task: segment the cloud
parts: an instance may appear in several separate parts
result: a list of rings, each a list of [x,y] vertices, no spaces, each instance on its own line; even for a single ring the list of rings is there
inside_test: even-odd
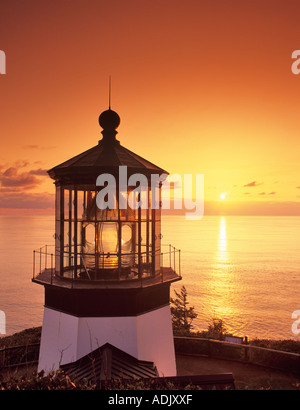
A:
[[[7,192],[9,193],[0,195],[0,208],[13,209],[47,209],[54,208],[54,200],[55,196],[54,194],[44,193],[12,192]]]
[[[47,192],[41,193],[33,192],[29,191],[40,187],[40,186],[47,176],[47,171],[39,166],[36,162],[32,163],[26,160],[18,160],[13,163],[0,164],[0,213],[7,213],[15,212],[17,213],[22,210],[27,213],[52,212],[54,208],[54,201],[55,195]]]
[[[26,145],[21,148],[26,149],[36,149],[40,147],[37,145]]]
[[[47,170],[46,169],[42,169],[40,168],[38,169],[29,171],[29,174],[33,175],[44,176],[48,176]]]
[[[0,181],[2,186],[5,187],[21,187],[27,189],[35,187],[40,184],[40,180],[34,175],[32,175],[28,172],[26,172],[18,173],[18,169],[14,167],[9,167],[5,172],[4,171],[0,177]]]
[[[33,145],[25,145],[21,148],[28,150],[42,149],[44,150],[53,149],[57,147],[55,146],[42,146],[35,144],[31,144]]]
[[[256,182],[258,181],[253,181],[249,183],[244,185],[244,187],[255,187],[263,184],[261,183]]]
[[[267,194],[266,192],[262,192],[257,195],[275,195],[276,193],[277,192],[273,191]]]
[[[29,161],[25,160],[17,160],[13,165],[14,167],[19,168],[23,168],[28,166],[29,165]]]
[[[20,192],[20,191],[19,187],[9,186],[11,187],[6,187],[0,186],[0,193],[16,192]]]
[[[300,212],[299,201],[283,202],[275,201],[274,198],[269,198],[268,201],[266,197],[265,200],[255,201],[250,201],[246,200],[238,202],[232,201],[227,201],[226,203],[222,203],[222,205],[225,205],[220,213],[220,202],[216,201],[206,201],[204,208],[205,209],[204,214],[207,215],[262,215],[270,216],[271,215],[283,215],[288,216],[295,215],[300,216]]]
[[[35,169],[28,171],[20,172],[20,168],[26,167],[27,163],[21,161],[18,167],[14,166],[7,168],[4,172],[0,173],[0,180],[1,188],[14,188],[31,189],[36,187],[41,184],[42,180],[38,177],[47,176],[46,171],[40,168],[39,169]]]

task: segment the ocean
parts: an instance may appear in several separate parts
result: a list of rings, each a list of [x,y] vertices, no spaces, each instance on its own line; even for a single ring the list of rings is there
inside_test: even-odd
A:
[[[300,217],[230,216],[204,216],[200,221],[187,221],[184,216],[164,216],[162,223],[162,243],[171,244],[181,250],[181,268],[182,280],[172,285],[171,296],[175,297],[174,290],[179,291],[182,285],[186,287],[190,306],[194,306],[197,317],[193,322],[195,330],[206,330],[213,318],[222,319],[227,330],[237,336],[248,336],[248,338],[291,339],[300,340],[300,335],[295,335],[292,331],[292,313],[300,308]],[[54,216],[0,216],[0,311],[4,312],[6,320],[6,335],[42,324],[44,295],[42,286],[32,283],[33,259],[33,250],[54,242]]]

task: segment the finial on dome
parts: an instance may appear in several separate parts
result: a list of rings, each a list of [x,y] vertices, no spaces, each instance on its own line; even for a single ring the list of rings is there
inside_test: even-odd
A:
[[[111,76],[109,76],[109,109],[111,109]]]
[[[108,142],[117,141],[115,137],[117,133],[116,129],[117,129],[120,124],[120,117],[115,111],[111,110],[111,76],[109,76],[109,106],[108,110],[102,112],[99,117],[99,123],[103,130],[102,132],[103,138],[99,143],[102,141],[104,142]]]
[[[99,117],[99,123],[101,127],[102,127],[104,131],[109,130],[115,130],[120,124],[120,118],[118,114],[114,111],[109,108],[109,109],[101,113]]]

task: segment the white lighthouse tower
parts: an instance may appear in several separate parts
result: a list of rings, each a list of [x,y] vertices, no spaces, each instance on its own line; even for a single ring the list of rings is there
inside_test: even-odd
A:
[[[170,285],[181,278],[174,265],[180,261],[180,252],[168,244],[165,253],[161,245],[161,200],[153,201],[153,191],[150,184],[151,176],[165,174],[165,171],[123,147],[116,138],[120,119],[117,113],[109,109],[100,114],[99,121],[103,137],[96,146],[57,166],[48,171],[56,186],[55,249],[51,250],[50,245],[35,252],[35,269],[33,281],[45,287],[45,301],[38,369],[48,372],[75,362],[103,346],[109,345],[140,361],[152,362],[159,376],[176,376],[176,367],[172,326],[169,302],[170,296]],[[111,175],[116,182],[115,208],[99,206],[103,186],[99,185],[99,175]],[[128,182],[129,178],[137,174],[144,177],[149,184],[144,192],[147,203],[146,207],[123,206],[130,197],[141,201],[141,194],[136,192]],[[127,170],[127,184],[124,191],[124,174],[121,182],[120,171]],[[161,184],[157,187],[160,195]]]

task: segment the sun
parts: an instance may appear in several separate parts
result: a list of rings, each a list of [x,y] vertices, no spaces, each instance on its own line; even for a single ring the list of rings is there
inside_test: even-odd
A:
[[[223,200],[226,198],[226,193],[221,193],[220,195],[220,199]]]

